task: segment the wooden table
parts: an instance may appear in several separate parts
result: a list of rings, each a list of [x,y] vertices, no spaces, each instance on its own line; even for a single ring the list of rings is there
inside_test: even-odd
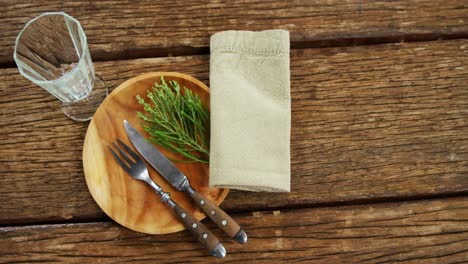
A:
[[[131,262],[144,263],[231,262],[285,263],[293,262],[318,263],[468,263],[468,39],[468,1],[387,1],[241,1],[228,3],[195,1],[85,1],[65,3],[54,1],[1,1],[0,6],[0,144],[0,263],[66,262],[77,263],[110,263]],[[63,115],[55,98],[20,75],[12,59],[12,52],[16,35],[28,20],[43,12],[62,10],[77,18],[84,28],[97,72],[114,88],[128,78],[150,71],[177,71],[190,74],[209,84],[209,36],[218,31],[233,29],[260,30],[274,28],[288,29],[291,34],[291,72],[292,128],[291,141],[292,193],[256,193],[233,191],[221,206],[244,226],[249,235],[249,245],[234,244],[208,221],[204,221],[223,241],[229,253],[224,261],[208,257],[200,245],[185,231],[170,235],[153,236],[133,232],[111,221],[98,207],[89,194],[83,174],[81,156],[83,141],[88,123],[73,122]]]

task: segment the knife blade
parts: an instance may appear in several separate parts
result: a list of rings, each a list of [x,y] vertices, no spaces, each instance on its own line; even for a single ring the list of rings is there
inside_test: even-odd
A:
[[[181,171],[142,135],[126,120],[124,120],[124,126],[128,137],[136,149],[151,166],[167,181],[173,186],[179,190],[188,193],[205,214],[214,222],[226,233],[237,242],[243,244],[247,242],[247,236],[243,229],[226,213],[220,208],[208,199],[204,197],[198,192],[192,188],[188,179]]]

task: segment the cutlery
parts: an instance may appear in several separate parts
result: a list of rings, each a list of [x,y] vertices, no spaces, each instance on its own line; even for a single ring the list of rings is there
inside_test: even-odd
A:
[[[164,192],[160,186],[158,185],[150,178],[148,170],[142,159],[128,146],[118,139],[117,140],[118,143],[113,142],[113,147],[120,153],[120,157],[117,153],[110,145],[109,148],[112,154],[121,167],[133,178],[137,180],[143,181],[150,185],[155,192],[160,195],[162,201],[169,205],[178,218],[184,225],[201,244],[210,251],[210,254],[219,258],[224,258],[226,254],[225,248],[219,241],[203,224],[198,221],[190,214],[175,202],[171,198],[169,192]]]
[[[237,242],[243,244],[247,242],[247,236],[243,229],[225,212],[208,199],[192,188],[187,177],[170,161],[156,148],[149,142],[134,128],[130,124],[127,120],[124,120],[124,125],[128,136],[133,145],[137,150],[150,165],[159,172],[161,176],[173,186],[179,190],[188,193],[193,198],[196,203],[210,219],[214,222],[226,233]]]

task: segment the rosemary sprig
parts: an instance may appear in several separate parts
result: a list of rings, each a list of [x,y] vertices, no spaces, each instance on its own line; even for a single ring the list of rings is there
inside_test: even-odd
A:
[[[147,91],[147,96],[148,102],[138,95],[136,97],[138,101],[144,108],[145,113],[137,112],[138,117],[143,123],[143,128],[150,136],[149,140],[165,149],[182,155],[186,161],[207,163],[209,156],[209,114],[208,110],[202,103],[200,97],[184,86],[182,92],[179,83],[175,81],[166,82],[161,75],[161,84],[155,83],[152,89]]]

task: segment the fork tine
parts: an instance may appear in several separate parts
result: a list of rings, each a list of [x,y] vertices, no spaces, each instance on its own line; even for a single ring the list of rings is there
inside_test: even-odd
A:
[[[119,152],[121,157],[122,156],[127,162],[129,166],[130,164],[130,168],[132,164],[135,163],[135,162],[130,159],[127,153],[126,153],[121,149],[119,145],[114,142],[112,142],[112,143]]]
[[[112,148],[111,146],[108,146],[109,149],[116,160],[120,165],[120,166],[128,172],[131,169],[128,166],[119,156]]]
[[[129,146],[124,143],[119,139],[116,140],[126,149],[126,150],[132,157],[136,162],[141,161],[141,159]]]

